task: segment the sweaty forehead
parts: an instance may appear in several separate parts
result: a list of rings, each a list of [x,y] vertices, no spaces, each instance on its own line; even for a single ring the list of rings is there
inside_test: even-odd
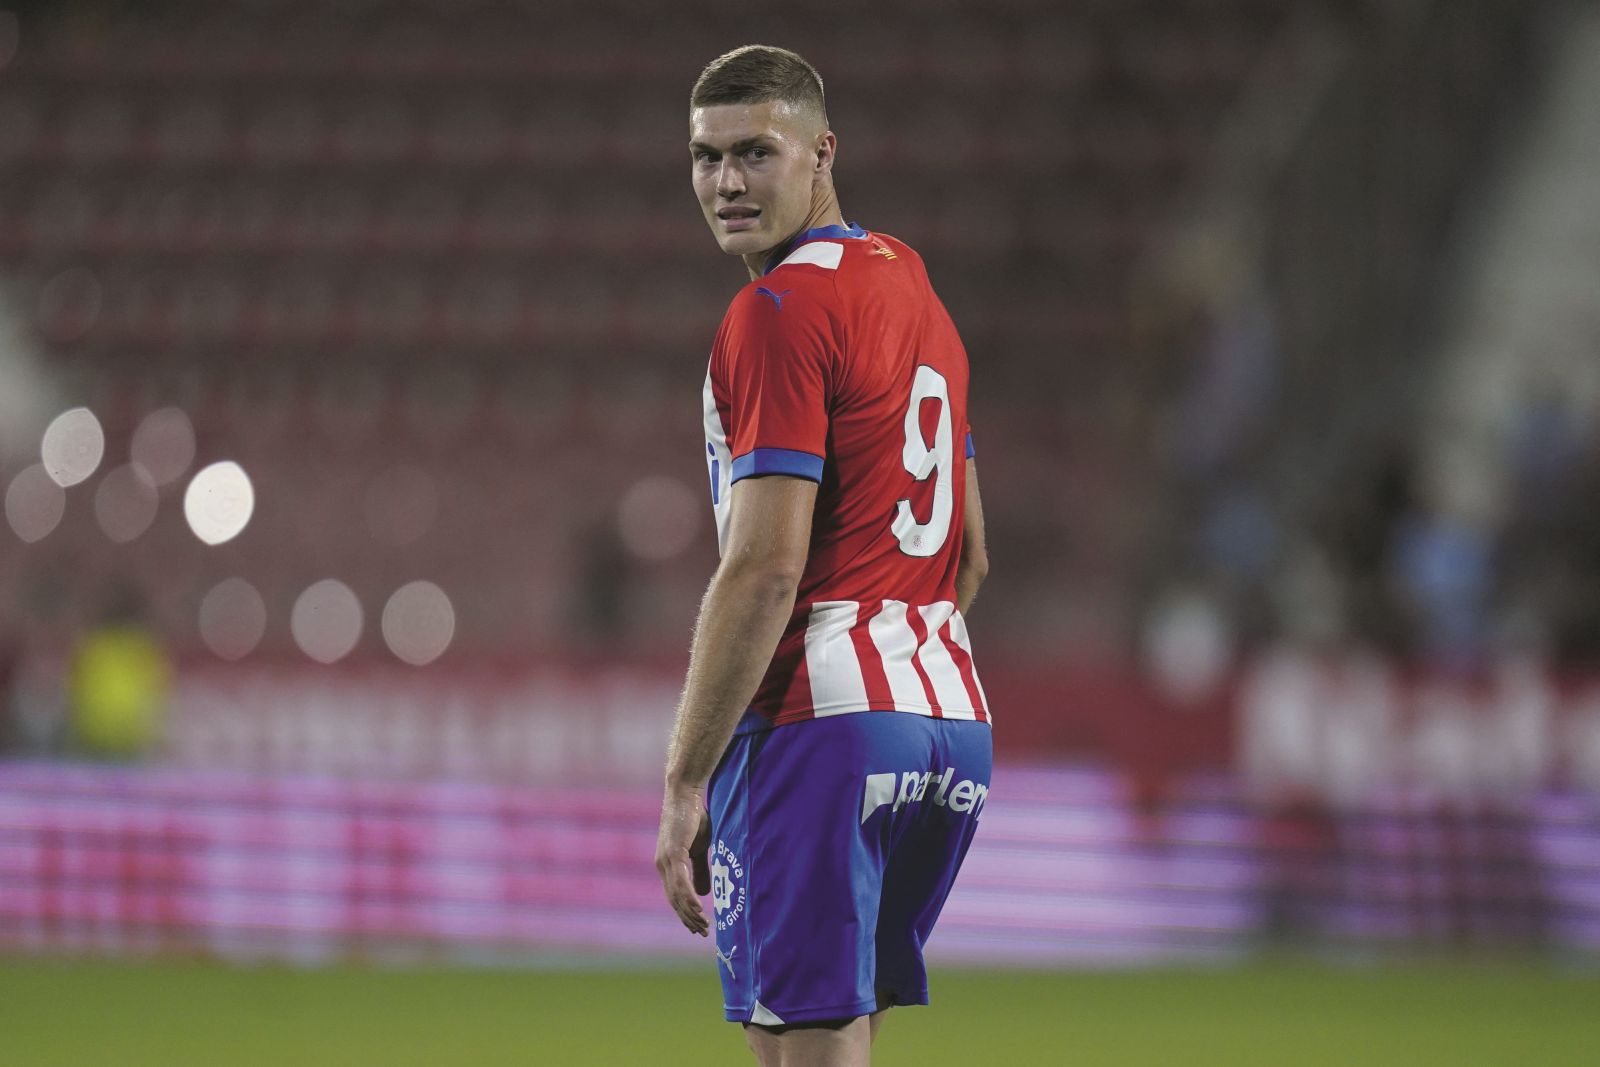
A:
[[[803,109],[785,101],[709,105],[692,108],[690,115],[690,133],[692,141],[715,146],[724,146],[762,136],[794,140],[821,132],[821,122]]]

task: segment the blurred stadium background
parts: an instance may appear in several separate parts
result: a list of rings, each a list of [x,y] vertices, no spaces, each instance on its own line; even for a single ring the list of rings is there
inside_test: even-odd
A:
[[[1002,761],[982,831],[933,947],[936,1009],[896,1023],[882,1062],[1004,1051],[1014,1062],[1307,1063],[1377,1062],[1592,1063],[1600,1023],[1600,123],[1600,5],[1574,0],[947,0],[746,11],[705,3],[490,4],[461,0],[10,2],[0,12],[0,1007],[16,1062],[741,1062],[738,1034],[720,1023],[711,954],[669,915],[650,868],[659,766],[697,599],[714,565],[698,408],[710,337],[743,272],[715,252],[687,187],[687,89],[704,61],[755,39],[798,48],[827,78],[846,215],[922,251],[971,351],[972,408],[995,570],[972,619]]]

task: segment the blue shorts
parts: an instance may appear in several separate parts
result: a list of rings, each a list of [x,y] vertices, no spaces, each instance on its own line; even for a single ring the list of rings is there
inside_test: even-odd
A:
[[[927,1004],[928,986],[922,952],[972,840],[990,788],[991,730],[987,723],[877,711],[825,717],[734,737],[712,777],[709,803],[713,834],[710,857],[716,950],[727,1020],[772,1025],[854,1018],[896,1004]]]

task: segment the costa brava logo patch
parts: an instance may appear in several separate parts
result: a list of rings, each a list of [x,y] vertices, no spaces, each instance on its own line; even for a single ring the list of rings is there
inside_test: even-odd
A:
[[[745,871],[737,856],[720,838],[716,844],[710,867],[712,898],[715,912],[717,929],[723,931],[730,929],[744,913],[746,905]]]

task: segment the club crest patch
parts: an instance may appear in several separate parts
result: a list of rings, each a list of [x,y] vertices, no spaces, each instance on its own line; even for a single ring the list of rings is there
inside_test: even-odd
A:
[[[725,931],[731,928],[744,913],[746,904],[745,872],[737,856],[719,838],[711,859],[711,892],[718,931]]]

